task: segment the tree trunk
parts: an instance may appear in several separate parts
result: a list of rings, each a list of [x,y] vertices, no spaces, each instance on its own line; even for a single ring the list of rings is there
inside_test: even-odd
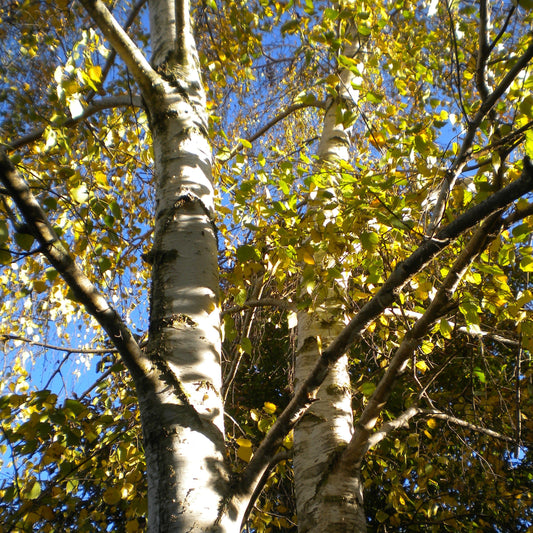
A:
[[[319,390],[317,398],[294,429],[294,461],[295,489],[297,506],[298,526],[300,532],[342,532],[365,531],[365,517],[362,504],[362,490],[359,475],[347,476],[344,472],[339,477],[333,473],[336,461],[351,439],[353,432],[350,381],[348,371],[348,358],[344,355],[333,367]],[[317,321],[315,317],[300,312],[298,327],[299,346],[297,352],[295,375],[305,377],[313,369],[320,354],[317,336],[324,342],[333,339],[341,324],[330,325]]]
[[[363,504],[363,495],[359,469],[350,475],[346,472],[336,472],[335,464],[353,436],[353,419],[348,359],[346,354],[335,363],[320,388],[315,401],[294,429],[294,469],[298,524],[299,533],[346,532],[366,532],[366,521]],[[329,100],[318,150],[319,159],[335,173],[335,164],[343,160],[348,161],[350,140],[347,127],[338,122],[339,110],[352,107],[357,97],[351,87],[353,73],[343,69],[339,74],[338,98]],[[295,386],[307,377],[320,357],[320,345],[326,348],[344,326],[338,317],[316,313],[298,312],[298,344],[295,368]],[[353,57],[358,53],[359,41],[349,26],[345,33],[351,37],[352,43],[342,51],[343,55]],[[326,302],[318,302],[327,310],[335,299],[334,290],[330,289]],[[334,223],[335,212],[325,214]]]
[[[237,531],[239,526],[227,518],[217,524],[217,515],[228,486],[228,474],[225,463],[220,361],[220,319],[217,238],[214,222],[214,195],[211,170],[212,160],[210,143],[208,138],[205,99],[190,22],[188,1],[151,0],[150,17],[153,51],[152,65],[164,81],[164,89],[147,102],[154,147],[156,200],[154,243],[148,258],[152,265],[151,316],[147,352],[155,366],[154,370],[159,376],[156,387],[139,386],[148,476],[149,532]]]

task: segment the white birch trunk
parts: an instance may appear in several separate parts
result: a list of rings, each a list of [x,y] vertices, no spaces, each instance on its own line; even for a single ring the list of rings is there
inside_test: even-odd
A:
[[[219,287],[217,257],[217,237],[214,222],[214,196],[211,169],[211,149],[207,131],[204,90],[200,80],[195,47],[191,32],[188,1],[150,0],[150,13],[153,50],[152,64],[163,79],[164,89],[147,102],[152,132],[155,164],[156,196],[154,246],[148,257],[153,268],[149,340],[147,351],[159,376],[158,386],[147,386],[140,398],[148,476],[149,532],[173,532],[238,531],[238,524],[226,517],[217,523],[218,512],[229,486],[224,451],[223,406],[221,396]]]
[[[336,462],[350,441],[353,434],[353,416],[351,404],[352,400],[347,356],[343,356],[332,368],[319,390],[317,398],[294,429],[294,467],[296,500],[299,533],[365,532],[366,527],[361,480],[358,471],[355,475],[337,471]],[[343,324],[337,319],[315,313],[299,312],[298,317],[298,343],[295,370],[295,387],[311,372],[320,356],[320,344],[325,348],[342,328]],[[342,124],[337,123],[338,106],[352,106],[357,96],[352,90],[351,83],[354,75],[346,70],[340,71],[339,98],[329,101],[317,154],[323,163],[332,165],[342,160],[349,160],[349,130]],[[355,41],[341,52],[345,55],[354,57],[358,46]],[[330,289],[330,300],[334,300],[334,290]]]

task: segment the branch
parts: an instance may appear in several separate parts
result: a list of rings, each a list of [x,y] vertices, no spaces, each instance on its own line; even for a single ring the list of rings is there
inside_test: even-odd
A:
[[[262,492],[269,478],[272,471],[276,465],[282,461],[290,458],[291,455],[286,449],[277,453],[270,461],[267,467],[264,471],[249,500],[241,522],[241,529],[244,527],[255,504]]]
[[[395,419],[385,422],[376,432],[372,434],[368,440],[367,447],[369,449],[375,446],[394,431],[402,427],[408,427],[410,420],[414,417],[420,415],[424,417],[431,417],[447,421],[448,423],[460,426],[470,430],[490,436],[506,442],[514,442],[513,438],[487,428],[471,423],[435,409],[424,409],[417,407],[411,407],[405,411]]]
[[[339,468],[345,468],[351,466],[358,468],[367,450],[369,438],[377,420],[390,395],[397,378],[404,370],[407,363],[421,342],[437,319],[446,314],[451,302],[452,297],[460,281],[473,261],[498,234],[502,225],[501,217],[496,213],[491,216],[480,226],[458,257],[437,291],[435,296],[424,313],[407,333],[391,359],[389,365],[370,398],[355,426],[355,430],[351,440],[344,452],[339,463]]]
[[[473,156],[477,156],[484,153],[492,151],[501,147],[503,147],[508,150],[514,147],[519,143],[523,141],[525,137],[524,133],[533,127],[533,121],[529,121],[523,126],[485,146],[475,149],[472,153]],[[463,168],[463,172],[468,172],[479,167],[479,163],[477,166],[467,166]],[[484,164],[490,164],[492,160],[487,160]]]
[[[79,0],[92,19],[124,62],[138,84],[146,101],[150,101],[153,95],[153,91],[158,89],[161,85],[161,78],[149,63],[142,52],[131,39],[109,11],[101,0]]]
[[[485,116],[494,106],[518,75],[528,64],[533,57],[533,38],[530,44],[524,53],[492,92],[482,103],[473,119],[469,122],[467,131],[459,153],[451,167],[446,173],[436,204],[434,205],[431,220],[429,224],[427,233],[431,234],[439,224],[444,214],[445,209],[448,196],[464,166],[470,153],[475,134]]]
[[[457,322],[450,322],[456,330],[467,335],[480,338],[487,337],[506,345],[513,346],[519,346],[520,344],[518,340],[506,338],[496,333],[488,331],[483,331],[475,332],[469,331],[467,327],[463,326],[457,327]],[[387,316],[401,317],[405,316],[409,318],[417,319],[421,318],[424,314],[414,311],[408,310],[404,310],[397,308],[389,308],[384,311],[384,315]]]
[[[297,110],[309,107],[314,107],[325,108],[325,103],[321,102],[314,102],[312,103],[299,103],[293,104],[280,113],[246,140],[251,143],[252,143],[260,137],[279,122]],[[240,141],[228,154],[221,154],[218,158],[224,162],[226,162],[230,160],[245,147]]]
[[[0,154],[0,180],[16,204],[26,223],[29,230],[39,243],[41,252],[60,274],[72,291],[76,298],[97,321],[107,333],[110,340],[117,349],[134,378],[139,379],[145,374],[144,370],[146,363],[140,347],[129,329],[117,313],[99,293],[93,284],[75,263],[73,259],[61,243],[51,224],[30,189],[5,154]]]
[[[20,341],[31,345],[38,346],[49,349],[57,351],[66,352],[70,354],[72,353],[87,354],[102,354],[113,353],[117,350],[113,348],[94,349],[72,348],[68,348],[49,344],[35,341],[27,338],[16,335],[6,334],[0,335],[0,340],[6,341],[9,340]]]
[[[117,54],[116,50],[112,48],[110,53],[107,58],[104,66],[102,70],[101,76],[99,84],[102,86],[108,75],[110,70],[114,63]],[[125,32],[133,23],[138,15],[140,11],[144,6],[148,0],[139,0],[130,13],[123,27]],[[87,101],[91,101],[97,92],[93,92],[88,96]]]
[[[480,18],[478,45],[478,52],[475,76],[477,88],[483,102],[489,97],[489,91],[485,79],[485,70],[490,51],[487,38],[488,18],[488,9],[487,0],[480,0],[480,10],[479,14]]]
[[[457,40],[457,36],[452,12],[450,4],[450,0],[445,0],[445,5],[447,10],[450,23],[450,33],[452,41],[454,52],[454,57],[453,61],[455,66],[457,82],[457,88],[459,100],[459,104],[463,113],[464,117],[468,120],[468,115],[465,109],[463,100],[461,82],[461,72],[460,68],[458,47]]]
[[[516,9],[516,5],[512,5],[507,16],[505,21],[500,30],[498,34],[490,45],[488,50],[490,54],[505,33],[512,17]]]
[[[236,313],[247,309],[261,307],[277,307],[286,310],[295,310],[296,306],[292,302],[270,298],[264,298],[259,300],[251,300],[244,303],[243,305],[230,307],[221,311],[221,317],[230,314]]]
[[[342,356],[362,331],[393,303],[396,295],[410,278],[418,272],[461,234],[474,226],[484,219],[506,207],[521,196],[533,190],[533,166],[526,156],[524,163],[524,170],[520,178],[484,201],[468,210],[447,226],[440,230],[435,237],[426,240],[403,262],[398,264],[381,288],[374,296],[353,318],[327,349],[323,352],[313,371],[298,389],[288,405],[277,419],[243,473],[240,483],[236,490],[240,493],[247,493],[253,488],[272,455],[281,444],[283,438],[301,417],[313,399],[318,389],[327,375],[331,366]]]
[[[100,376],[98,378],[91,386],[78,396],[78,400],[80,400],[84,398],[90,394],[95,388],[115,371],[113,367],[111,367]]]
[[[509,442],[515,442],[515,440],[511,437],[506,436],[490,429],[471,423],[435,409],[421,409],[420,414],[424,416],[428,416],[446,421],[452,424],[458,425],[467,429],[477,432],[482,433],[495,438]]]
[[[70,127],[84,120],[98,112],[104,110],[117,107],[126,106],[143,107],[141,96],[135,96],[123,95],[103,98],[92,103],[89,107],[85,108],[82,114],[76,117],[67,119],[54,126],[61,127]],[[8,145],[4,145],[9,152],[31,143],[41,138],[45,131],[45,128],[39,128],[16,140]]]

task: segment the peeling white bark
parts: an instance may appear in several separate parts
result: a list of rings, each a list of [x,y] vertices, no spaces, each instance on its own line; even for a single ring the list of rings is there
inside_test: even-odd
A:
[[[150,532],[235,531],[235,523],[226,515],[217,523],[218,512],[228,488],[228,477],[225,466],[220,365],[221,342],[216,230],[214,224],[214,194],[211,171],[211,148],[206,135],[205,99],[197,70],[188,62],[180,64],[174,33],[176,28],[168,2],[153,0],[151,4],[155,43],[153,60],[165,79],[164,96],[148,103],[151,116],[156,178],[156,203],[154,245],[150,255],[153,265],[150,335],[147,350],[161,376],[162,388],[146,404],[143,414],[148,468]]]
[[[353,428],[352,398],[348,368],[348,358],[345,354],[334,363],[318,392],[316,400],[294,428],[294,469],[298,524],[299,533],[346,532],[359,532],[366,531],[362,489],[359,472],[338,472],[335,468],[336,462],[352,438]],[[357,95],[352,88],[353,73],[342,69],[339,73],[338,98],[328,100],[321,138],[318,149],[318,156],[323,163],[332,165],[349,159],[349,127],[337,122],[341,109],[348,109],[356,103]],[[303,311],[298,313],[298,345],[295,369],[296,387],[311,374],[321,355],[320,344],[326,348],[338,334],[344,325],[337,317],[319,317],[317,313],[307,313]],[[346,46],[342,52],[346,56],[354,57],[359,47],[356,35],[349,28],[347,33],[352,33],[353,42]],[[334,218],[335,211],[325,215]],[[330,290],[330,297],[334,300],[334,291]],[[324,302],[327,310],[329,302]]]

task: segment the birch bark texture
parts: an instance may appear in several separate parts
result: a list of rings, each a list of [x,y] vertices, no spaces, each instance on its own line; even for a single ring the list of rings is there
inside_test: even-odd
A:
[[[152,270],[152,294],[148,354],[157,364],[163,379],[154,401],[146,402],[143,417],[149,489],[149,531],[224,531],[228,524],[217,522],[218,508],[227,483],[224,455],[223,408],[220,392],[220,317],[216,230],[214,223],[214,198],[211,148],[207,133],[205,98],[192,31],[188,1],[151,0],[149,4],[153,55],[151,63],[162,79],[163,88],[148,104],[153,140],[156,186],[156,198],[154,244],[151,254]]]
[[[149,369],[135,380],[143,428],[148,481],[148,532],[157,533],[237,531],[236,513],[218,514],[229,485],[224,449],[223,406],[220,391],[221,383],[220,360],[221,347],[217,239],[214,217],[214,197],[211,148],[207,133],[207,118],[204,92],[192,30],[189,0],[149,0],[151,39],[153,55],[150,65],[112,17],[100,0],[81,0],[82,4],[122,58],[140,86],[149,118],[153,142],[155,182],[155,212],[153,248],[145,257],[152,266],[152,279],[148,344],[145,350]]]
[[[295,489],[299,531],[303,533],[336,532],[364,532],[366,528],[361,481],[358,471],[338,473],[336,463],[351,439],[354,432],[348,356],[344,354],[332,365],[317,394],[316,399],[294,429],[294,459]],[[326,311],[331,308],[335,310],[336,292],[331,287],[325,302],[315,302],[322,309],[309,312],[305,309],[298,313],[297,335],[298,339],[295,369],[295,388],[311,374],[321,356],[321,346],[328,347],[345,325],[340,317]],[[336,73],[339,79],[336,98],[331,97],[327,100],[322,132],[317,152],[321,165],[329,170],[334,177],[340,161],[349,161],[350,128],[339,121],[343,110],[352,109],[357,103],[358,93],[351,87],[355,74],[347,69],[342,69]],[[344,45],[339,53],[352,58],[360,57],[363,62],[366,39],[362,41],[353,24],[349,23],[344,30]],[[334,209],[326,213],[326,223],[333,223],[336,214]],[[351,7],[353,2],[340,2],[339,7]],[[335,178],[329,194],[335,196]],[[360,71],[365,68],[361,62]]]

